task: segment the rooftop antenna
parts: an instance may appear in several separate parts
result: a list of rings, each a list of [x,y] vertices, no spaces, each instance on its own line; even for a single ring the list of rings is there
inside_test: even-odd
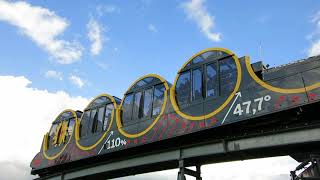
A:
[[[262,61],[263,60],[262,51],[262,41],[260,41],[259,44],[259,61]],[[266,64],[266,68],[269,68],[271,66],[268,64]]]

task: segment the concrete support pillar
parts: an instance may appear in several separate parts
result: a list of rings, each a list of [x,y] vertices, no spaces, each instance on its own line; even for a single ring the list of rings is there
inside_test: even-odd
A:
[[[186,180],[185,174],[186,175],[192,176],[196,178],[196,180],[202,180],[201,175],[201,167],[200,165],[196,165],[196,171],[186,168],[184,164],[184,160],[179,160],[179,167],[178,178],[176,179],[181,180]]]

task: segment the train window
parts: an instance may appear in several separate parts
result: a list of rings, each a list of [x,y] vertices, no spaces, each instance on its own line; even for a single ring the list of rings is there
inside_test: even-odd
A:
[[[125,97],[122,109],[123,113],[122,111],[122,117],[123,123],[125,123],[131,120],[132,114],[133,98],[133,94],[129,94]]]
[[[63,120],[67,119],[69,117],[74,115],[70,112],[65,112],[61,115],[60,116],[58,119],[62,121]]]
[[[89,107],[93,107],[98,106],[101,104],[106,103],[108,101],[106,96],[102,96],[94,100],[94,102],[92,102],[89,106]]]
[[[68,135],[71,136],[73,131],[73,127],[75,123],[75,119],[73,118],[69,120],[68,127]]]
[[[154,90],[153,105],[152,116],[156,116],[156,115],[160,114],[162,103],[163,105],[164,98],[164,94],[165,88],[163,84],[161,84],[156,86],[155,85]]]
[[[219,63],[220,69],[220,82],[222,82],[220,85],[221,95],[228,95],[233,89],[235,87],[237,76],[236,72],[237,72],[236,66],[233,59],[232,58],[228,58],[228,59],[221,60]]]
[[[196,64],[204,61],[204,59],[200,56],[198,56],[196,57],[192,60],[193,65],[194,64]]]
[[[204,53],[203,52],[202,57],[205,58],[207,60],[212,60],[221,58],[226,55],[227,55],[226,53],[219,51],[209,51]]]
[[[206,66],[206,97],[212,97],[217,96],[218,92],[217,93],[218,89],[217,68],[217,63],[213,63]]]
[[[106,130],[111,119],[112,109],[113,111],[114,107],[113,104],[109,98],[105,96],[101,96],[88,105],[82,116],[80,129],[80,133],[81,137],[85,137],[94,134],[99,134]],[[129,97],[133,97],[129,95],[127,101],[127,103],[129,99],[129,105],[131,100],[133,99]]]
[[[216,57],[214,54],[216,54],[212,51],[207,51],[209,52],[206,52],[200,55],[207,60],[209,60],[209,58]]]
[[[57,124],[53,124],[50,130],[49,135],[50,140],[52,140],[55,134],[57,126],[59,125]]]
[[[111,120],[112,115],[112,111],[114,108],[115,107],[111,104],[109,104],[106,106],[105,117],[103,125],[103,131],[107,130],[109,124]]]
[[[177,82],[176,87],[177,100],[179,105],[188,104],[190,101],[191,84],[190,77],[190,71],[185,72],[181,73],[179,77]]]
[[[103,106],[104,107],[100,107],[98,110],[98,115],[96,121],[97,119],[96,128],[95,126],[95,131],[94,131],[95,133],[100,132],[103,130],[103,118],[105,111],[105,107]]]
[[[133,110],[133,119],[137,119],[141,117],[142,117],[142,109],[140,108],[142,97],[141,99],[142,95],[142,92],[139,92],[135,93],[134,99]]]
[[[151,88],[146,90],[145,90],[144,94],[143,109],[143,117],[149,117],[151,114],[152,107],[152,103],[153,89]]]
[[[137,83],[137,86],[141,87],[151,82],[154,78],[150,77],[146,77],[148,78],[145,78],[141,80]]]
[[[81,137],[87,136],[88,132],[87,133],[87,128],[89,124],[90,118],[90,111],[88,110],[86,111],[85,111],[81,120]]]
[[[151,76],[153,77],[147,77],[143,78],[132,85],[128,91],[123,100],[120,107],[122,111],[121,122],[123,127],[129,126],[134,127],[135,123],[137,125],[141,122],[151,120],[155,116],[160,114],[164,99],[164,96],[166,88],[166,82],[162,82],[162,78],[158,78]],[[189,75],[189,84],[191,84],[190,79],[190,72]],[[130,107],[126,106],[126,104],[130,104]]]
[[[192,79],[193,79],[192,83],[193,81],[192,85],[193,83],[192,90],[193,88],[192,93],[192,100],[197,100],[202,99],[202,72],[200,68],[199,68],[192,70]]]
[[[91,117],[90,115],[90,121],[92,125],[91,128],[91,133],[94,133],[96,129],[97,124],[97,120],[98,114],[96,109],[92,109],[94,110],[91,110],[91,115],[90,113]]]
[[[114,109],[113,103],[107,103],[110,102],[107,98],[100,103],[96,103],[98,99],[99,101],[103,99],[105,99],[101,97],[96,100],[90,104],[88,109],[84,111],[81,121],[80,132],[82,138],[91,134],[95,134],[100,133],[106,130],[111,119],[112,110]],[[132,101],[132,96],[129,95],[126,101],[127,103],[129,99],[129,106],[132,107],[130,101]],[[92,105],[94,102],[95,106],[92,106]],[[124,105],[125,108],[128,105]]]

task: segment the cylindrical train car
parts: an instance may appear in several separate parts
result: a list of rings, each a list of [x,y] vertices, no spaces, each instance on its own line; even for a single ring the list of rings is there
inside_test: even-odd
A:
[[[122,100],[116,97],[105,94],[100,95],[92,100],[83,112],[68,110],[62,112],[52,124],[50,131],[44,137],[41,151],[36,155],[31,164],[33,174],[44,174],[53,173],[50,169],[65,164],[79,161],[96,157],[101,157],[114,154],[118,152],[129,152],[128,149],[145,145],[158,143],[160,145],[171,139],[180,138],[200,132],[213,132],[227,124],[235,124],[256,118],[310,104],[319,102],[320,96],[320,56],[314,57],[293,63],[273,68],[266,68],[260,61],[251,65],[249,57],[238,58],[233,52],[222,48],[209,48],[193,55],[180,69],[172,85],[159,75],[151,74],[141,77],[130,86]],[[214,137],[205,137],[209,139]]]

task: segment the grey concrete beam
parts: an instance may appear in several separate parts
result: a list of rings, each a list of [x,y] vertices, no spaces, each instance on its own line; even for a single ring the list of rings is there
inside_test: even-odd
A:
[[[303,143],[320,142],[320,128],[314,128],[316,129],[312,129],[298,130],[289,132],[285,132],[277,134],[273,134],[262,136],[257,137],[247,138],[231,141],[230,140],[227,144],[229,152],[230,151],[237,151],[253,149],[262,148],[281,146],[300,144]]]
[[[267,134],[254,137],[249,137],[240,139],[232,140],[225,140],[218,142],[212,142],[209,144],[198,145],[191,147],[183,148],[166,152],[152,154],[134,158],[126,159],[116,162],[112,162],[108,164],[96,165],[93,167],[89,167],[85,168],[72,172],[67,172],[64,174],[64,178],[67,179],[79,178],[123,169],[149,165],[152,166],[156,166],[162,163],[176,161],[178,162],[180,159],[184,159],[204,157],[208,157],[216,155],[223,154],[230,152],[237,152],[254,149],[259,149],[263,150],[265,148],[293,145],[315,142],[320,142],[320,128],[314,128],[312,129],[296,130],[294,131],[278,133],[279,134]]]
[[[146,165],[150,164],[154,164],[164,162],[175,160],[178,160],[180,156],[180,152],[177,150],[173,151],[167,152],[162,153],[154,154],[141,157],[138,157],[117,162],[113,162],[109,164],[105,164],[93,167],[87,168],[73,172],[67,173],[65,175],[65,179],[71,179],[79,177],[87,176],[96,174],[104,172],[112,171],[122,169],[129,168]]]

